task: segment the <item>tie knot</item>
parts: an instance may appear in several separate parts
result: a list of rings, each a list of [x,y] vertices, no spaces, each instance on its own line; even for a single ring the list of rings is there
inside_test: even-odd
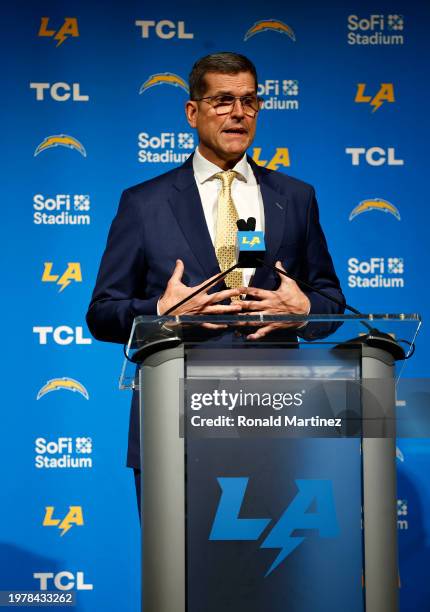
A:
[[[228,189],[230,188],[233,181],[238,175],[237,171],[231,170],[227,170],[229,171],[224,171],[216,173],[213,177],[219,179],[222,181],[223,188]]]

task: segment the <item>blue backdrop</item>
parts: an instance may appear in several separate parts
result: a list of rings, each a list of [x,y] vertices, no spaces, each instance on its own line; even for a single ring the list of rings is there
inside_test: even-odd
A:
[[[109,226],[123,189],[168,170],[185,159],[198,143],[183,114],[187,76],[195,59],[211,52],[233,49],[250,57],[259,69],[259,93],[266,99],[251,154],[259,162],[312,183],[317,189],[322,221],[348,303],[368,312],[420,312],[426,319],[429,293],[426,282],[429,209],[425,197],[427,149],[429,140],[427,59],[429,6],[417,1],[308,3],[250,2],[233,6],[224,0],[203,5],[195,0],[180,5],[170,0],[150,6],[134,1],[97,3],[48,1],[4,6],[3,50],[4,66],[3,224],[0,231],[4,250],[2,310],[4,355],[1,462],[3,491],[1,513],[0,589],[79,588],[79,612],[97,610],[137,611],[139,595],[139,531],[132,476],[124,467],[130,397],[117,388],[122,355],[121,347],[91,341],[84,319]],[[425,572],[429,564],[430,521],[428,517],[430,457],[427,440],[399,441],[399,513],[402,611],[430,610],[430,586]],[[408,364],[407,375],[426,377],[428,331],[424,325],[414,359]]]

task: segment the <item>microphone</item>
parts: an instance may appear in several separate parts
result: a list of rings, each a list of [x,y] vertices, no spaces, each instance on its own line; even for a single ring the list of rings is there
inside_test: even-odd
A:
[[[236,244],[236,257],[238,268],[254,268],[263,266],[262,259],[265,253],[265,248],[264,233],[261,231],[255,231],[256,223],[256,219],[251,217],[246,221],[240,218],[237,222],[238,230]]]
[[[250,231],[255,231],[256,223],[256,219],[253,217],[249,217],[247,221],[248,229]]]

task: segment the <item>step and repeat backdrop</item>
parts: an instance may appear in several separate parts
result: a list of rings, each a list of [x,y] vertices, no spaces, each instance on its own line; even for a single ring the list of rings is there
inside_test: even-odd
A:
[[[2,396],[0,589],[77,591],[79,612],[101,610],[138,611],[140,587],[139,527],[132,473],[125,465],[130,395],[117,389],[123,349],[92,340],[84,319],[108,231],[123,189],[167,171],[186,160],[197,145],[196,135],[187,124],[183,108],[188,95],[187,77],[194,60],[213,51],[231,50],[245,54],[256,64],[259,76],[258,92],[264,99],[255,141],[249,153],[257,163],[305,180],[316,187],[323,225],[348,302],[365,312],[419,312],[429,317],[427,273],[430,213],[427,198],[429,123],[427,66],[429,5],[419,1],[300,3],[249,0],[235,6],[225,0],[203,4],[194,0],[183,3],[92,2],[62,0],[5,5],[2,41],[4,62],[2,196],[3,298],[1,302],[3,339],[3,391]],[[400,570],[402,611],[430,611],[430,586],[427,576],[430,559],[429,481],[430,457],[428,440],[398,440]],[[407,365],[405,376],[426,377],[429,334],[424,324],[414,357]]]

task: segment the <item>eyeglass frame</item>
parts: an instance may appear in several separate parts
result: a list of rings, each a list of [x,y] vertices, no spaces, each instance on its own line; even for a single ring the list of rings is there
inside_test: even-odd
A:
[[[264,102],[263,98],[254,94],[249,94],[242,96],[234,96],[231,94],[215,94],[217,95],[203,97],[198,99],[194,97],[193,101],[207,101],[216,98],[225,96],[229,96],[234,99],[230,110],[225,113],[221,113],[221,116],[230,114],[233,111],[236,101],[239,100],[242,107],[244,108],[243,99],[250,97],[254,95],[260,107],[256,110],[252,109],[255,113],[251,118],[255,118],[261,109]],[[215,111],[218,116],[220,116],[220,114],[216,112],[216,107],[209,102],[208,103]],[[246,115],[251,116],[252,115]]]

